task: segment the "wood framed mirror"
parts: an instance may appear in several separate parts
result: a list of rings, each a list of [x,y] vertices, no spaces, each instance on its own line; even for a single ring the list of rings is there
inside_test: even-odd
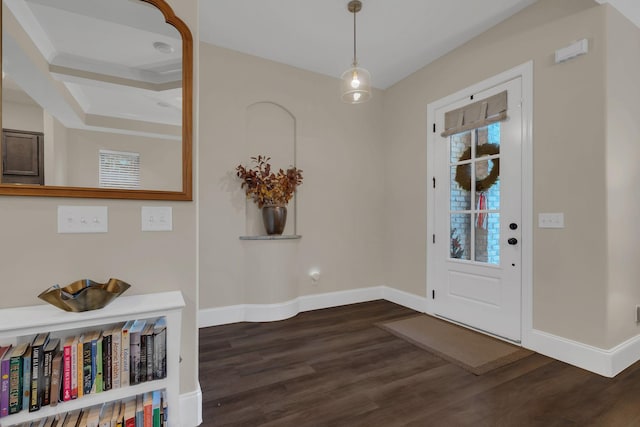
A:
[[[192,200],[192,158],[193,42],[190,30],[164,0],[2,0],[2,137],[0,173],[0,195],[159,200]]]

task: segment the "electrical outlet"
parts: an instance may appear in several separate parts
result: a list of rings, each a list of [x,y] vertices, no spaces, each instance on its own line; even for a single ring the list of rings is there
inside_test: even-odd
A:
[[[105,206],[58,206],[58,233],[104,233],[108,232],[108,208]]]

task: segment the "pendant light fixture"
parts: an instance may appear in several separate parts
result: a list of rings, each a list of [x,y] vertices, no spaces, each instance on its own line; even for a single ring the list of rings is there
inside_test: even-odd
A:
[[[362,9],[362,2],[358,0],[353,0],[348,3],[348,11],[353,13],[353,60],[352,67],[342,74],[341,91],[341,98],[343,102],[354,104],[362,103],[368,101],[372,96],[370,73],[366,69],[358,67],[356,52],[356,14]]]

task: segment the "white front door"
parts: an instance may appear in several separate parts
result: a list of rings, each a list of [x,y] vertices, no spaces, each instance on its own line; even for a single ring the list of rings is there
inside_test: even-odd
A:
[[[519,77],[474,95],[435,109],[435,128],[438,132],[431,141],[433,192],[432,227],[433,235],[428,237],[430,265],[433,270],[429,272],[428,295],[432,314],[517,342],[521,341],[521,304],[522,282],[521,272],[522,186],[521,156],[523,135],[522,102],[522,79]],[[444,124],[444,113],[507,90],[507,119],[446,137],[439,136]]]

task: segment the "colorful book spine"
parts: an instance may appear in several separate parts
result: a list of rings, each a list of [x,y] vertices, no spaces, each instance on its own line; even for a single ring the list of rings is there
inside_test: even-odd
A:
[[[121,356],[122,348],[121,344],[122,340],[122,333],[121,333],[123,325],[117,325],[112,332],[112,366],[111,370],[112,378],[112,388],[115,389],[120,387],[121,373]]]
[[[104,391],[103,374],[103,337],[99,336],[92,344],[92,378],[93,382],[92,391],[94,393],[99,393]],[[95,348],[95,352],[93,351]]]
[[[34,339],[31,346],[31,359],[32,365],[30,387],[31,388],[29,410],[31,412],[39,410],[42,402],[42,394],[44,367],[44,347],[48,341],[49,335],[48,333],[43,333],[37,335]]]
[[[129,332],[130,342],[130,385],[139,384],[142,380],[141,373],[142,375],[141,356],[141,338],[143,330],[146,324],[145,320],[135,320]],[[144,370],[146,376],[146,365]]]
[[[152,392],[152,416],[153,420],[152,425],[154,427],[161,427],[161,392],[157,390]]]
[[[131,364],[130,355],[130,329],[134,321],[128,321],[123,327],[121,333],[121,362],[120,379],[120,383],[121,387],[125,387],[129,385],[130,381],[130,362]]]
[[[78,386],[80,389],[82,383],[83,394],[87,395],[91,393],[92,384],[92,339],[91,335],[85,335],[85,339],[83,340],[82,361],[83,371],[82,377],[82,381],[78,380],[79,384]]]
[[[31,369],[31,350],[32,349],[28,348],[25,353],[23,357],[23,386],[22,409],[28,409],[30,401],[30,391]]]
[[[10,355],[9,378],[9,414],[14,414],[19,412],[22,410],[23,396],[23,377],[24,373],[23,369],[23,358],[29,347],[29,343],[24,343],[13,348]]]
[[[102,369],[103,373],[102,377],[103,381],[103,390],[107,391],[112,389],[112,331],[111,330],[103,332],[102,345]]]
[[[10,366],[10,362],[11,348],[8,348],[0,360],[0,417],[4,417],[9,415],[9,386]]]
[[[56,406],[60,399],[61,385],[61,379],[63,374],[63,370],[62,365],[63,356],[62,352],[57,352],[55,356],[52,361],[52,370],[50,390],[50,406]]]
[[[72,346],[75,346],[73,337],[68,337],[65,341],[63,345],[63,362],[62,389],[62,401],[70,401],[72,398],[71,389],[72,391],[72,371],[73,367],[72,362]]]
[[[145,350],[146,354],[144,367],[146,367],[146,373],[143,373],[143,380],[150,381],[154,380],[154,372],[153,368],[154,366],[153,362],[154,358],[154,341],[153,324],[148,324],[146,328],[144,333],[145,343]]]
[[[153,356],[154,374],[154,379],[161,379],[166,377],[166,318],[159,318],[154,324],[154,352]]]
[[[50,404],[51,394],[51,388],[52,366],[53,359],[58,352],[60,340],[59,338],[51,339],[48,341],[43,351],[44,359],[43,370],[42,393],[42,399],[41,406],[46,406]]]
[[[81,335],[78,339],[76,343],[76,358],[75,371],[74,369],[75,374],[72,378],[73,385],[72,388],[72,399],[80,398],[84,395],[83,382],[84,371],[83,362],[84,335]]]

